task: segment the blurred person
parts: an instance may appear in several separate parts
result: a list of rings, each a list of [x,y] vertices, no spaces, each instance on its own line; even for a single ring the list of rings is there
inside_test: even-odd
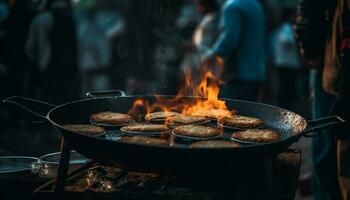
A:
[[[216,38],[217,38],[218,32],[218,19],[219,6],[216,0],[196,0],[195,2],[197,11],[203,16],[202,20],[196,28],[192,39],[195,48],[201,52],[205,51],[208,48],[214,43]]]
[[[340,127],[327,130],[322,134],[312,139],[313,163],[313,186],[316,200],[341,199],[349,199],[350,189],[350,136],[349,132],[350,108],[348,105],[350,98],[349,68],[350,64],[350,10],[350,0],[324,0],[321,2],[317,0],[299,0],[298,7],[298,15],[296,23],[296,34],[300,44],[302,54],[309,64],[312,70],[310,80],[311,93],[313,98],[312,105],[312,110],[313,118],[320,118],[331,114],[335,114],[341,116],[347,121],[345,125]]]
[[[0,23],[1,23],[8,17],[9,11],[7,0],[1,0],[0,3]]]
[[[194,0],[184,0],[179,11],[179,14],[175,22],[175,25],[178,30],[180,35],[184,38],[187,39],[191,38],[194,31],[197,25],[201,18],[200,14],[197,9],[195,3],[194,5]]]
[[[24,0],[13,0],[15,1],[1,2],[1,17],[2,19],[0,27],[0,65],[1,91],[0,91],[2,99],[11,96],[34,96],[34,82],[36,68],[25,53],[25,46],[29,31],[31,21],[36,13],[31,6],[30,1]],[[3,123],[2,127],[5,132],[14,127],[21,127],[26,125],[23,117],[19,116],[15,113],[11,112],[5,104],[1,104],[0,107],[0,119]]]
[[[1,48],[6,57],[3,65],[7,75],[7,86],[8,95],[31,96],[33,95],[32,88],[33,90],[33,74],[36,69],[32,63],[29,59],[25,52],[25,47],[27,38],[29,34],[29,30],[30,24],[36,13],[31,7],[30,1],[24,0],[16,0],[12,1],[9,1],[9,7],[8,14],[7,18],[3,21],[4,25],[3,34],[4,43],[1,44]]]
[[[81,94],[80,85],[80,79],[78,71],[77,54],[77,43],[76,38],[75,25],[73,20],[71,8],[69,0],[54,0],[52,1],[48,1],[47,10],[46,10],[35,17],[32,22],[30,28],[30,32],[26,46],[26,53],[35,64],[38,65],[40,72],[40,87],[43,97],[46,100],[53,103],[60,104],[70,101],[79,99]]]
[[[9,15],[9,6],[6,0],[0,0],[0,53],[0,101],[8,96],[9,96],[8,89],[9,85],[8,83],[9,79],[8,74],[8,56],[7,41],[7,29],[6,24],[7,26],[7,19]],[[5,122],[7,115],[6,106],[2,105],[0,105],[0,121]]]
[[[193,34],[191,42],[184,43],[184,47],[187,52],[184,57],[181,64],[181,68],[182,72],[192,72],[192,77],[198,82],[200,77],[198,73],[196,73],[196,69],[200,63],[200,59],[203,54],[212,46],[216,39],[218,35],[218,23],[219,17],[218,19],[219,6],[216,0],[196,0],[195,2],[197,10],[203,17],[199,24],[197,26]]]
[[[296,100],[297,90],[296,86],[300,64],[299,56],[298,51],[298,46],[294,36],[292,24],[293,17],[295,13],[294,9],[286,9],[283,13],[283,21],[277,29],[274,34],[273,45],[273,57],[274,65],[277,69],[279,82],[278,89],[278,105],[284,108],[291,109],[292,103]]]
[[[7,1],[3,0],[1,0],[0,3],[0,45],[1,43],[0,47],[0,99],[4,99],[5,98],[7,94],[6,89],[7,69],[7,67],[6,67],[8,55],[7,56],[6,41],[7,31],[6,29],[7,19],[9,15],[9,7]]]
[[[116,66],[112,66],[112,42],[116,37],[120,35],[124,28],[124,20],[116,10],[106,9],[95,9],[96,5],[89,5],[92,7],[87,10],[81,11],[76,11],[75,16],[77,27],[78,58],[79,68],[82,75],[82,91],[101,90],[110,89],[112,83],[119,82],[116,87],[123,89],[123,85],[120,80],[124,80],[120,78],[112,80],[111,72],[115,70]]]
[[[216,57],[220,57],[224,58],[224,67],[223,80],[225,81],[220,90],[220,96],[229,98],[233,98],[256,101],[261,91],[265,77],[265,18],[262,6],[258,0],[227,0],[222,7],[220,22],[221,20],[221,32],[213,47],[205,53],[202,59],[204,64]]]

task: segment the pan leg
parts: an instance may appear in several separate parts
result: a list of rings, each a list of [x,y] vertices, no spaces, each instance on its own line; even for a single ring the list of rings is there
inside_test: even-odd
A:
[[[60,193],[65,191],[65,189],[64,189],[68,171],[70,157],[70,153],[71,149],[69,143],[69,141],[65,138],[63,137],[61,141],[61,153],[60,162],[57,173],[56,177],[55,190],[56,193]]]

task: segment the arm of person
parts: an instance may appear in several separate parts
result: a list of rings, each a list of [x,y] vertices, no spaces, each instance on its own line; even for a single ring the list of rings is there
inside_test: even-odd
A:
[[[218,37],[212,48],[207,50],[201,57],[201,64],[197,66],[207,65],[217,61],[216,58],[225,58],[229,56],[237,48],[239,40],[241,36],[242,28],[242,14],[239,8],[232,6],[228,6],[223,9],[221,19],[221,32]]]
[[[212,54],[215,56],[226,57],[230,55],[236,48],[237,50],[238,43],[241,36],[242,26],[242,15],[240,10],[234,7],[228,7],[224,9],[222,19],[222,31],[219,36],[216,42],[215,42],[212,50]]]

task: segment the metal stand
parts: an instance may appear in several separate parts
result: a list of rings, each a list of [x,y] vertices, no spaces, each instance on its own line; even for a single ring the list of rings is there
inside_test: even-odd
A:
[[[61,153],[60,162],[57,173],[56,178],[56,180],[54,192],[57,193],[61,193],[65,191],[65,184],[67,176],[69,165],[71,148],[69,144],[69,142],[67,138],[63,137],[61,141]]]

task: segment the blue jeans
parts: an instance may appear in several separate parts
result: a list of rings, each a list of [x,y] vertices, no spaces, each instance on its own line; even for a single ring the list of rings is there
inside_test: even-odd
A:
[[[337,146],[336,141],[334,137],[329,130],[325,130],[320,136],[312,138],[312,148],[313,170],[313,185],[315,200],[336,200],[341,199],[340,191],[338,182],[337,171],[337,157],[336,150]],[[322,77],[321,73],[314,72],[313,70],[310,74],[310,85],[311,91],[313,95],[312,104],[312,115],[313,119],[324,117],[328,115],[331,104],[335,97],[326,93],[325,93],[322,87]]]

